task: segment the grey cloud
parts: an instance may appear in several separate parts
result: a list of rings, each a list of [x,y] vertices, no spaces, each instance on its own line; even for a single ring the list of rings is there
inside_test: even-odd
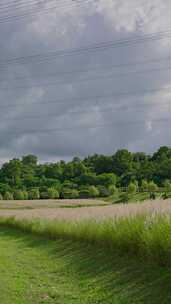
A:
[[[48,160],[62,158],[68,159],[74,155],[84,156],[93,153],[113,153],[116,149],[126,147],[132,150],[143,150],[150,152],[157,148],[161,144],[170,144],[169,125],[161,123],[152,124],[151,120],[169,115],[169,108],[162,105],[163,101],[169,102],[169,98],[163,91],[147,95],[104,98],[92,98],[119,92],[141,91],[153,88],[160,88],[170,85],[170,72],[145,73],[141,75],[133,73],[135,70],[150,69],[164,64],[157,65],[153,64],[139,67],[113,69],[112,71],[103,69],[94,71],[88,71],[94,66],[106,66],[163,57],[170,53],[170,45],[158,42],[139,44],[133,46],[111,49],[101,52],[89,53],[76,56],[60,57],[55,60],[42,64],[12,65],[1,71],[0,79],[9,80],[5,83],[1,83],[0,87],[7,86],[9,90],[0,90],[0,157],[3,159],[28,153],[36,153],[43,161]],[[118,9],[117,14],[105,0],[98,3],[101,7],[92,8],[86,13],[79,9],[63,15],[53,14],[53,18],[50,14],[33,19],[9,24],[4,24],[1,30],[1,41],[5,41],[1,45],[0,54],[2,59],[18,56],[25,56],[35,53],[44,53],[49,50],[77,47],[97,41],[104,41],[137,35],[142,29],[142,23],[145,34],[156,26],[156,21],[153,16],[157,16],[156,9],[150,17],[148,10],[141,11],[141,25],[139,29],[138,24],[139,17],[134,13],[130,22],[129,16],[131,12],[128,7],[124,7],[124,2],[118,2]],[[60,132],[39,133],[27,134],[26,130],[41,130],[60,127]],[[82,73],[62,76],[60,72],[86,69],[88,73]],[[148,107],[130,108],[131,104],[148,103]],[[56,81],[63,81],[62,85],[45,86],[45,83]],[[106,77],[106,78],[81,82],[81,78]],[[117,73],[130,71],[130,75],[118,77]],[[3,108],[6,104],[21,104],[15,107]],[[39,119],[24,119],[24,117],[39,115]],[[56,72],[60,74],[55,78],[46,75]],[[10,90],[10,87],[22,86],[27,88]],[[125,107],[115,111],[109,109],[123,105]],[[158,20],[162,28],[164,21],[163,17]],[[135,121],[144,121],[144,123],[135,124],[128,124]],[[143,2],[139,0],[139,9],[143,8]],[[116,74],[112,79],[107,78],[111,74]],[[14,78],[22,76],[24,77],[19,81]],[[99,124],[99,128],[88,128]],[[159,9],[162,1],[157,1]],[[56,113],[56,118],[50,115]],[[57,103],[47,102],[53,100]],[[78,111],[75,115],[72,111]],[[165,2],[170,6],[169,2]]]

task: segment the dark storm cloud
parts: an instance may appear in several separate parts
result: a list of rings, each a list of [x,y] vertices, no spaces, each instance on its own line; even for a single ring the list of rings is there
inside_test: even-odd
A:
[[[11,64],[1,69],[0,84],[0,143],[0,156],[2,160],[30,153],[38,154],[41,160],[54,160],[62,157],[68,159],[74,155],[83,156],[93,153],[113,153],[116,149],[125,147],[134,150],[144,150],[150,152],[157,148],[160,144],[170,144],[169,125],[162,123],[153,123],[155,119],[169,115],[169,106],[162,105],[169,102],[170,96],[168,92],[163,91],[150,94],[131,94],[131,92],[142,92],[154,88],[164,88],[170,85],[170,71],[135,73],[142,69],[149,71],[158,67],[166,67],[168,63],[152,64],[121,68],[110,69],[96,68],[99,67],[153,59],[167,56],[171,50],[168,40],[153,42],[132,45],[128,47],[112,48],[105,51],[87,53],[74,56],[59,57],[43,63]],[[171,5],[166,1],[163,7],[163,1],[151,1],[151,6],[143,1],[128,1],[100,0],[95,2],[90,1],[85,10],[81,5],[78,9],[71,7],[59,10],[52,14],[38,15],[33,18],[9,23],[4,23],[0,29],[1,35],[0,62],[12,57],[28,56],[32,54],[44,53],[58,49],[75,48],[95,42],[133,37],[141,32],[148,33],[168,29],[170,20],[167,10]],[[56,132],[42,132],[44,130],[57,128]],[[81,69],[82,72],[70,74],[65,73]],[[145,103],[145,106],[135,107],[130,106]],[[123,92],[128,93],[121,97],[117,96]],[[132,8],[136,6],[136,11]]]

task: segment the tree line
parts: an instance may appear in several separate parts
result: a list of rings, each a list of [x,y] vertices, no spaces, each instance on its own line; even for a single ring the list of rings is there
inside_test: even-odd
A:
[[[150,155],[143,152],[132,153],[125,149],[119,150],[111,156],[97,154],[81,159],[75,156],[71,161],[67,162],[62,160],[54,163],[39,164],[37,156],[33,155],[28,155],[24,156],[20,159],[13,159],[3,164],[0,170],[0,199],[23,199],[74,198],[104,197],[113,194],[117,188],[128,187],[133,189],[137,188],[150,190],[150,187],[157,190],[157,187],[166,187],[170,190],[171,170],[171,148],[164,146],[158,149],[154,154]]]

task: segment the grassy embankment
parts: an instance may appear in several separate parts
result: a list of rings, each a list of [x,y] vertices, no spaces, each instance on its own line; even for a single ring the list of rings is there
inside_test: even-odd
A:
[[[128,256],[120,257],[115,253],[100,247],[71,240],[47,240],[46,238],[25,233],[15,229],[2,227],[1,221],[0,242],[0,303],[7,304],[36,304],[40,303],[55,304],[135,304],[169,304],[171,300],[170,281],[171,283],[171,269],[168,267],[162,267],[146,263],[142,263],[136,259]],[[35,226],[35,230],[39,231],[41,227]],[[24,223],[19,227],[24,229]]]
[[[57,239],[59,238],[84,241],[102,248],[109,248],[113,252],[117,252],[120,254],[132,255],[137,256],[146,261],[148,259],[161,265],[171,265],[171,216],[162,215],[155,215],[142,215],[130,216],[126,218],[120,218],[111,220],[97,221],[93,220],[69,221],[32,220],[8,218],[0,218],[0,226],[3,227],[3,226],[17,228],[23,231],[32,233],[33,234],[42,235],[52,239]]]

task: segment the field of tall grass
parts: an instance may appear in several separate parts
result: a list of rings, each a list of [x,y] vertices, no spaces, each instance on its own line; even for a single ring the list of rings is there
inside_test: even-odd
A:
[[[29,233],[46,236],[51,239],[56,239],[61,238],[66,239],[77,240],[87,242],[97,246],[108,248],[111,252],[116,252],[125,255],[133,255],[143,259],[144,261],[148,260],[156,263],[160,265],[171,265],[171,215],[161,214],[154,213],[150,214],[144,214],[118,218],[108,219],[101,221],[90,220],[74,221],[37,220],[17,219],[13,217],[7,218],[0,218],[0,227],[13,227]]]

